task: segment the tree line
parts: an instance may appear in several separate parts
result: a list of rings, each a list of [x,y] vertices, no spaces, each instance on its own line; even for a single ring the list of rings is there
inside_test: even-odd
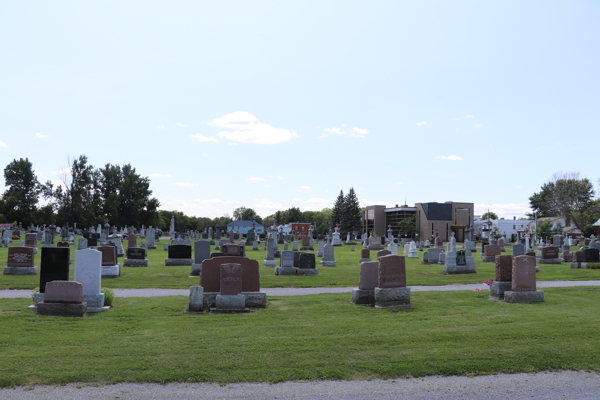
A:
[[[553,175],[549,181],[543,184],[540,191],[532,195],[529,199],[532,213],[527,215],[532,219],[537,216],[537,218],[546,217],[564,217],[568,222],[572,222],[584,235],[589,236],[594,232],[592,224],[600,218],[600,199],[594,199],[595,193],[593,183],[587,178],[581,178],[579,172],[558,172]],[[544,224],[544,230],[549,232],[548,224]]]
[[[8,188],[0,198],[0,221],[6,223],[17,222],[26,227],[30,224],[40,225],[53,223],[59,226],[68,224],[72,227],[75,222],[81,229],[106,223],[122,227],[127,226],[156,225],[159,221],[158,207],[160,206],[159,200],[151,196],[153,192],[149,189],[150,179],[137,173],[135,168],[128,164],[122,166],[107,164],[103,167],[97,169],[89,163],[86,155],[67,160],[69,167],[63,170],[60,177],[62,184],[56,186],[50,181],[43,183],[39,182],[31,161],[26,158],[12,161],[4,169],[5,184]],[[40,205],[42,199],[46,200],[48,204]]]

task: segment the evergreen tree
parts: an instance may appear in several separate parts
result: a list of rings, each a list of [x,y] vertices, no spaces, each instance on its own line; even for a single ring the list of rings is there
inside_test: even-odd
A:
[[[359,229],[361,225],[361,212],[359,202],[355,192],[352,186],[344,199],[344,203],[343,212],[341,216],[341,233],[346,234],[352,232]]]
[[[343,190],[340,190],[340,193],[337,198],[332,211],[331,226],[331,228],[334,228],[338,223],[341,224],[342,222],[342,217],[344,210],[345,196],[344,198]]]

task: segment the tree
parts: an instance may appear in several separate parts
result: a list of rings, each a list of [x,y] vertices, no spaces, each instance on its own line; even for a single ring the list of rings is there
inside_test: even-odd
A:
[[[416,223],[416,216],[414,215],[412,216],[404,219],[398,222],[397,225],[399,228],[399,234],[402,235],[406,235],[412,237],[416,232],[417,234]]]
[[[499,227],[495,226],[494,226],[491,231],[490,234],[491,237],[496,240],[502,237],[502,235],[500,232]]]
[[[242,217],[242,216],[247,209],[247,208],[242,206],[237,208],[233,211],[233,217],[235,221],[244,219]]]
[[[330,225],[332,228],[336,226],[336,224],[341,224],[342,215],[344,210],[344,206],[345,198],[343,192],[343,190],[340,190],[340,192],[334,204],[334,206],[332,212],[331,225]]]
[[[295,207],[294,207],[287,210],[287,221],[288,223],[295,222],[309,222],[307,221],[303,221],[302,218],[302,213],[299,208]]]
[[[498,220],[498,216],[496,213],[488,211],[481,216],[481,220],[485,220],[489,219],[494,220]]]
[[[546,217],[550,217],[555,216],[549,208],[548,204],[553,192],[554,188],[554,183],[550,182],[545,184],[541,187],[541,191],[538,193],[534,193],[529,199],[530,203],[530,207],[533,213],[527,214],[532,220],[536,216],[539,218]]]
[[[120,213],[118,221],[120,226],[126,226],[131,225],[135,226],[148,225],[152,224],[156,219],[156,215],[160,202],[155,198],[151,198],[150,182],[149,178],[140,176],[130,164],[125,164],[122,168],[122,180],[119,199],[120,207],[119,211]]]
[[[16,221],[20,222],[25,226],[33,221],[36,217],[38,198],[41,192],[41,188],[31,162],[27,159],[21,159],[17,160],[15,159],[5,167],[4,171],[5,185],[9,187],[3,195],[5,218],[10,221]]]
[[[537,222],[536,227],[536,236],[539,238],[547,238],[552,236],[552,231],[553,223],[549,220],[542,220]]]
[[[355,192],[352,186],[349,191],[344,200],[344,204],[343,211],[341,218],[341,233],[346,234],[352,232],[359,229],[361,225],[361,211],[359,202]]]

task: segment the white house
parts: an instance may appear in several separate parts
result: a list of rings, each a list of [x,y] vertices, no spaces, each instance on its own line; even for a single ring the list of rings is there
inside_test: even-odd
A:
[[[512,220],[501,218],[497,220],[493,220],[489,219],[485,220],[481,220],[481,216],[475,215],[474,220],[475,234],[481,237],[488,238],[495,226],[499,229],[499,234],[510,240],[516,240],[517,236],[518,230],[527,227],[531,221],[527,220],[518,220],[514,216]]]

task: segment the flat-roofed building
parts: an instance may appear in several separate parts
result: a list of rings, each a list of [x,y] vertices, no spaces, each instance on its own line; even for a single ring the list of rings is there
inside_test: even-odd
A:
[[[416,225],[419,232],[419,236],[420,240],[430,240],[436,234],[445,241],[449,240],[452,232],[454,232],[456,241],[461,242],[470,238],[473,231],[474,223],[474,203],[453,202],[449,201],[444,203],[433,202],[416,204]]]
[[[374,232],[376,236],[382,237],[387,235],[388,226],[391,225],[393,231],[393,235],[397,237],[399,233],[398,223],[403,220],[409,218],[414,217],[416,212],[416,208],[405,205],[400,206],[397,203],[395,207],[387,207],[383,205],[375,205],[366,207],[364,214],[364,221],[363,232]]]

